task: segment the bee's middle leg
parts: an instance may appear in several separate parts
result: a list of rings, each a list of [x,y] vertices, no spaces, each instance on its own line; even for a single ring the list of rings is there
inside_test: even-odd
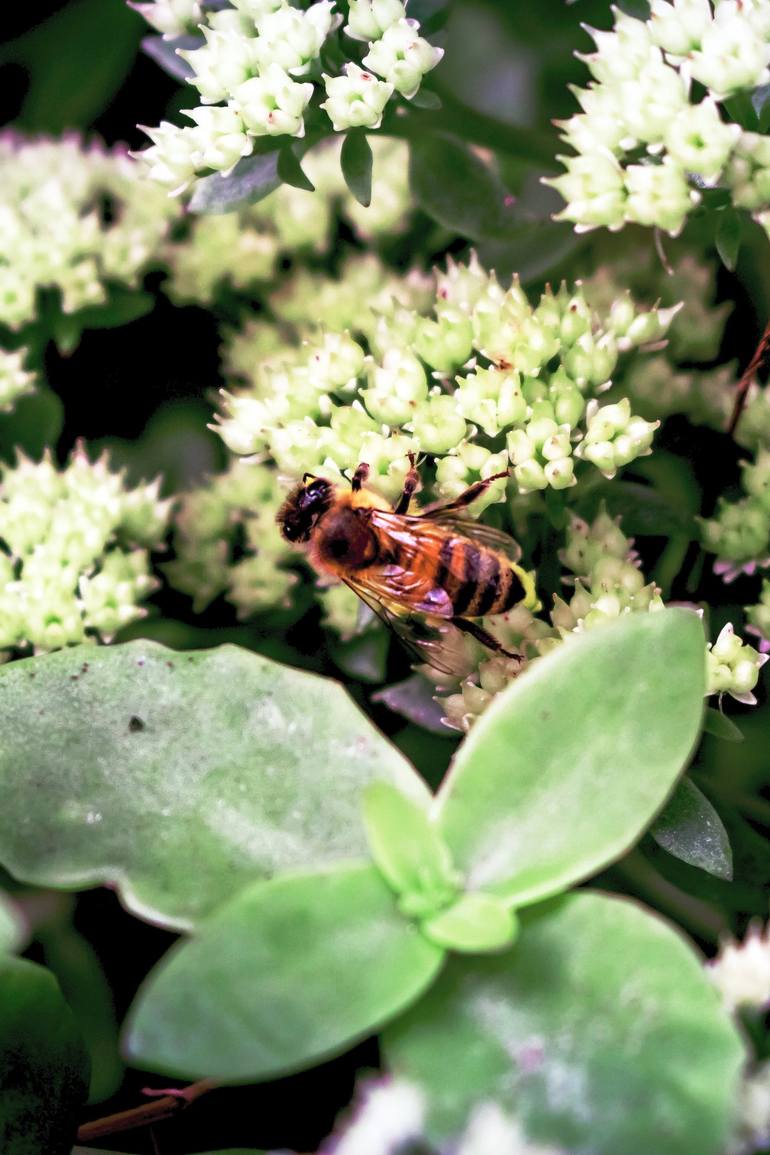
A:
[[[494,653],[500,654],[506,657],[516,659],[521,663],[522,655],[518,653],[506,650],[494,636],[475,622],[464,618],[456,617],[449,620],[457,629],[472,636],[488,649]]]
[[[409,453],[410,468],[406,475],[403,486],[402,492],[397,503],[394,507],[393,512],[400,515],[404,515],[408,512],[409,506],[413,495],[419,484],[419,474],[416,465],[416,459],[414,453]]]
[[[505,470],[478,481],[469,486],[455,499],[447,503],[436,503],[423,510],[423,514],[428,516],[435,513],[448,512],[464,508],[471,504],[485,492],[494,481],[509,476],[509,471]]]

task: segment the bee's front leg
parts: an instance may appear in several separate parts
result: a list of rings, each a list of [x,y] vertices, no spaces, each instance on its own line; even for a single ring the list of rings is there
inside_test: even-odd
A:
[[[361,462],[357,467],[351,481],[351,487],[353,492],[359,491],[367,480],[370,472],[370,468],[369,464],[365,462]]]

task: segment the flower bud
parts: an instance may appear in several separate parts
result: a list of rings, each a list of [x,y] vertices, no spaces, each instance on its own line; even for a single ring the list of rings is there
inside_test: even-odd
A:
[[[383,110],[393,92],[393,85],[379,80],[373,75],[351,62],[344,66],[344,75],[335,77],[323,74],[327,98],[320,106],[327,112],[335,131],[339,132],[354,127],[378,128],[381,122]]]
[[[425,452],[436,454],[447,453],[456,446],[465,438],[467,430],[465,419],[457,412],[456,402],[452,396],[437,394],[429,397],[419,405],[411,421],[412,431]]]
[[[345,31],[351,38],[362,41],[374,41],[380,38],[387,29],[406,17],[404,0],[349,0],[349,13]]]
[[[414,347],[421,358],[440,373],[447,374],[466,362],[471,355],[473,348],[473,337],[471,321],[461,310],[448,306],[441,308],[435,320],[427,317],[419,319],[414,337]]]
[[[680,56],[686,56],[700,45],[704,34],[711,23],[711,7],[708,0],[676,0],[672,3],[667,0],[651,0],[651,15],[648,25],[651,38],[656,45],[668,53]]]
[[[215,169],[226,173],[244,156],[250,154],[253,148],[253,142],[245,133],[244,124],[240,116],[232,108],[203,106],[192,110],[186,110],[184,114],[194,120],[198,126],[197,140],[199,153],[198,158],[198,167]]]
[[[707,98],[697,105],[687,105],[669,123],[665,136],[665,142],[668,153],[675,163],[689,172],[697,173],[710,183],[718,179],[741,132],[740,125],[723,123],[713,99]]]
[[[369,53],[362,59],[365,66],[383,78],[407,99],[413,97],[419,89],[423,76],[437,65],[444,55],[443,49],[434,46],[419,35],[418,21],[404,18],[388,26],[379,39],[370,44]]]
[[[251,41],[235,32],[213,30],[204,25],[202,29],[207,42],[201,48],[187,50],[179,49],[177,54],[188,62],[194,74],[188,80],[199,92],[203,103],[217,103],[225,100],[254,73],[254,67],[251,52]]]
[[[258,19],[259,36],[251,44],[252,57],[259,70],[260,75],[264,75],[270,68],[277,65],[288,74],[299,76],[306,75],[319,53],[328,34],[338,21],[333,15],[334,0],[320,0],[304,11],[291,7],[283,7]]]
[[[199,0],[154,0],[154,2],[138,3],[129,1],[129,6],[140,13],[147,22],[167,39],[187,34],[193,34],[204,17]]]
[[[305,132],[303,114],[313,92],[313,83],[297,83],[277,64],[270,64],[260,76],[246,80],[235,89],[230,106],[240,114],[248,132],[254,136],[265,135],[277,136],[284,135],[303,137]]]
[[[394,348],[384,354],[381,365],[372,364],[370,371],[370,386],[361,393],[361,398],[368,411],[376,420],[389,425],[402,425],[413,419],[420,407],[426,402],[428,395],[428,384],[424,369],[419,359],[407,350]]]

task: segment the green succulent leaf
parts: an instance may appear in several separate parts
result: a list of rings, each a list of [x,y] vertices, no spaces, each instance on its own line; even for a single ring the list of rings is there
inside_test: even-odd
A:
[[[452,958],[430,993],[384,1032],[384,1050],[390,1069],[423,1087],[431,1112],[428,1131],[435,1140],[458,1133],[474,1105],[491,1099],[516,1115],[530,1139],[596,1155],[718,1155],[726,1148],[744,1050],[739,1034],[725,1012],[695,953],[668,924],[628,901],[583,891],[543,904],[523,914],[520,937],[511,952],[489,958]]]
[[[388,783],[378,782],[366,787],[363,798],[363,812],[369,847],[375,863],[394,892],[405,900],[400,907],[412,916],[431,914],[447,904],[458,889],[458,878],[452,867],[449,851],[422,806]]]
[[[434,219],[447,228],[473,240],[498,235],[505,230],[509,214],[506,210],[506,191],[497,174],[466,145],[451,137],[437,134],[421,135],[410,151],[410,181],[413,194],[419,206]]]
[[[446,949],[463,953],[483,953],[500,950],[512,944],[518,932],[518,919],[502,900],[492,895],[479,892],[468,892],[461,895],[453,905],[421,923],[422,932],[433,942]]]
[[[277,163],[277,173],[283,183],[304,191],[315,192],[315,187],[303,169],[297,155],[290,144],[280,150]]]
[[[368,863],[347,863],[316,872],[283,876],[250,886],[208,920],[193,939],[176,946],[149,977],[130,1014],[126,1046],[135,1064],[179,1077],[195,1078],[207,1076],[228,1081],[257,1081],[300,1070],[359,1041],[417,998],[436,976],[445,955],[397,910],[395,898],[375,867]]]
[[[227,176],[217,173],[201,178],[196,183],[188,205],[192,213],[217,214],[229,212],[244,205],[257,203],[278,188],[283,181],[277,169],[281,149],[276,148],[272,151],[241,158]]]
[[[168,926],[187,928],[251,881],[282,871],[358,857],[367,853],[360,794],[371,781],[386,780],[426,806],[429,792],[406,760],[379,734],[337,683],[284,666],[234,646],[180,653],[146,640],[108,647],[82,646],[0,667],[3,737],[0,749],[0,861],[19,879],[40,885],[73,888],[116,883],[129,910]]]
[[[78,1111],[85,1102],[88,1089],[88,1058],[72,1014],[62,996],[55,979],[49,971],[29,961],[6,957],[0,961],[0,1151],[7,1155],[69,1155],[74,1138]]]
[[[728,834],[715,808],[688,776],[679,783],[663,812],[650,827],[650,833],[654,840],[670,854],[721,879],[731,880],[733,876],[733,858]]]
[[[457,868],[463,872],[469,889],[491,890],[518,906],[556,893],[622,855],[637,839],[663,805],[687,761],[699,731],[705,680],[704,633],[698,616],[681,608],[631,615],[572,639],[546,656],[499,695],[462,744],[437,798],[438,822]]]
[[[744,735],[733,719],[726,715],[720,710],[709,707],[705,710],[704,721],[704,731],[716,737],[729,742],[738,743],[744,741]]]
[[[342,174],[351,193],[362,206],[367,207],[371,204],[373,158],[372,151],[365,133],[352,131],[347,134],[342,145],[340,159]]]
[[[739,257],[743,234],[743,218],[739,212],[730,208],[725,208],[720,211],[718,216],[715,235],[715,242],[718,254],[728,270],[734,271]]]
[[[0,892],[0,960],[4,955],[12,953],[20,948],[25,938],[24,929],[16,907],[6,895]]]
[[[188,51],[197,49],[205,45],[203,36],[185,35],[169,38],[161,36],[151,35],[142,39],[141,44],[142,51],[164,70],[167,74],[180,81],[185,81],[195,73],[186,59],[178,55],[177,49]]]

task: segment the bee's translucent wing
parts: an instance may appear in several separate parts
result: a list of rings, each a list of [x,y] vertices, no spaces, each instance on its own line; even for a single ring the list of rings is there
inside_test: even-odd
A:
[[[481,545],[505,554],[511,561],[518,562],[522,555],[521,547],[510,535],[503,531],[460,515],[455,511],[443,512],[440,506],[434,510],[428,509],[414,520],[429,521],[444,528],[453,534],[465,537]]]
[[[466,676],[470,672],[460,632],[446,620],[433,624],[421,614],[416,614],[403,605],[382,593],[375,583],[368,583],[345,576],[344,581],[371,610],[393,631],[416,664],[426,664],[444,674],[460,678]]]

